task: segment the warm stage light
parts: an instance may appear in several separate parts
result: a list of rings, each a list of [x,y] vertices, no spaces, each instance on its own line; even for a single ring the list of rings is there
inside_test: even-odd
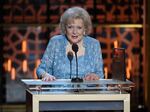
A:
[[[7,69],[9,73],[11,71],[12,63],[11,59],[8,59],[8,61],[7,66],[8,64]]]
[[[36,72],[36,68],[34,68],[33,74],[33,78],[36,79],[38,79]]]
[[[130,57],[128,60],[128,66],[131,71],[132,65],[132,63]]]
[[[40,59],[38,59],[37,58],[36,63],[33,73],[33,78],[36,79],[38,78],[36,72],[36,70],[40,63]]]
[[[13,67],[11,71],[11,80],[15,80],[16,78],[16,71],[14,67]]]
[[[27,42],[28,41],[24,40],[22,42],[22,52],[25,53],[26,53],[27,49]]]
[[[118,41],[116,39],[114,42],[114,48],[118,48]]]
[[[132,65],[130,57],[127,62],[126,73],[127,79],[130,79],[131,75],[130,71],[131,72]]]
[[[23,71],[23,72],[27,72],[27,60],[23,60],[23,65],[22,63]]]
[[[109,68],[105,67],[104,68],[105,79],[108,79],[108,69]]]
[[[126,69],[126,75],[127,79],[130,79],[130,70],[128,66]]]
[[[36,67],[38,67],[40,63],[40,59],[37,59],[36,62]]]

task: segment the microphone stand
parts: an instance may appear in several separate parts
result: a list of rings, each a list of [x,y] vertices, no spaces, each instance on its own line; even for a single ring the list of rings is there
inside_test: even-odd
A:
[[[70,60],[70,80],[72,77],[71,78],[72,75],[72,62]]]
[[[70,50],[67,55],[68,58],[70,62],[70,78],[71,80],[72,70],[72,64],[73,54]]]
[[[83,79],[78,77],[78,63],[77,56],[78,48],[77,44],[73,44],[72,47],[73,51],[75,52],[76,62],[76,77],[71,79],[71,82],[83,82]]]

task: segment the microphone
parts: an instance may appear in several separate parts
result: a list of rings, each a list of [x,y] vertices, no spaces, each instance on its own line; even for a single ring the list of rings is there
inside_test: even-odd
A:
[[[77,44],[73,44],[72,46],[72,50],[75,52],[76,62],[76,77],[71,79],[71,82],[83,82],[83,79],[78,77],[78,64],[77,55],[78,49],[79,49]]]
[[[72,49],[75,53],[77,56],[78,49],[79,49],[77,44],[73,44],[72,47]]]
[[[71,80],[72,70],[72,66],[73,54],[70,50],[67,54],[67,56],[70,62],[70,78]]]

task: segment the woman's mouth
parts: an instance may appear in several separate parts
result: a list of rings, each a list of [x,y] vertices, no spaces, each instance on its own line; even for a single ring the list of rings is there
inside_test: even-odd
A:
[[[79,37],[77,36],[72,36],[73,39],[77,39]]]

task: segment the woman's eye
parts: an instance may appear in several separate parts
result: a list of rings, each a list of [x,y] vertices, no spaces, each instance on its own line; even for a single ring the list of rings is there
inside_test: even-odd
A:
[[[68,29],[79,29],[79,30],[83,28],[84,27],[78,26],[67,26]]]
[[[67,28],[71,29],[73,27],[71,26],[67,26]]]
[[[83,28],[79,26],[76,28],[81,29]]]

